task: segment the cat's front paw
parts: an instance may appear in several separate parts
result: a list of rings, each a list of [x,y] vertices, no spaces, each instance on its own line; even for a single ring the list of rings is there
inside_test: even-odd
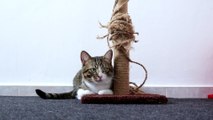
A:
[[[107,90],[101,90],[97,93],[100,95],[108,94],[112,95],[113,93],[113,91],[109,89],[105,89]]]
[[[81,100],[81,99],[84,95],[93,94],[95,94],[93,92],[89,90],[79,89],[77,92],[77,97],[76,95],[77,99]]]

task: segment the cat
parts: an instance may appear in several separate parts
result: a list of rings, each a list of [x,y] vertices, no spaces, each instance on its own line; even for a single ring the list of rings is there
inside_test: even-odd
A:
[[[106,94],[113,94],[112,87],[112,82],[114,71],[112,64],[112,58],[113,54],[112,50],[108,50],[104,55],[105,56],[91,57],[86,51],[82,51],[80,55],[82,66],[81,70],[76,74],[73,80],[73,90],[69,92],[65,93],[47,93],[39,89],[37,89],[35,90],[38,96],[44,99],[74,99],[76,98],[80,100],[84,95],[93,94],[97,94],[101,95]]]

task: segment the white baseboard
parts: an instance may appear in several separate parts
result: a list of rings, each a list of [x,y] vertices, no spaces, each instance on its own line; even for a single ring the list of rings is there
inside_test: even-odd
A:
[[[36,96],[35,89],[40,89],[46,92],[55,92],[53,93],[67,92],[72,90],[72,87],[70,86],[0,86],[0,95],[3,96]]]
[[[208,94],[213,94],[213,87],[188,87],[184,86],[186,87],[146,87],[142,88],[143,91],[147,93],[151,93],[164,95],[170,98],[207,98],[208,96]]]
[[[203,86],[195,87],[186,87],[188,86],[180,87],[170,87],[166,86],[168,87],[143,87],[142,90],[147,93],[159,94],[167,96],[169,98],[207,98],[208,94],[213,94],[213,87],[201,87]],[[41,89],[47,92],[53,92],[58,93],[63,92],[67,92],[73,89],[72,88],[71,86],[0,86],[0,95],[3,96],[36,96],[35,91],[35,89]]]

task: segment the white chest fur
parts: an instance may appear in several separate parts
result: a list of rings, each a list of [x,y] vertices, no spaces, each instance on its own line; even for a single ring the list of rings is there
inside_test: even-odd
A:
[[[95,93],[100,95],[107,94],[113,94],[113,91],[110,89],[112,81],[112,78],[107,78],[109,79],[106,79],[103,81],[97,83],[91,82],[86,81],[88,80],[84,80],[84,84],[89,88],[87,90],[81,89],[80,88],[77,92],[77,96],[76,96],[79,100],[83,97],[82,96],[89,94],[93,94]]]
[[[86,80],[84,82],[85,84],[92,92],[97,93],[101,90],[103,90],[110,89],[112,82],[112,78],[107,78],[104,80],[99,82],[93,83],[95,82],[90,82]]]

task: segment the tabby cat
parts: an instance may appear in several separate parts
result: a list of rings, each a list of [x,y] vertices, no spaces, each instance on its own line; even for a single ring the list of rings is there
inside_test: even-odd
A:
[[[74,89],[72,91],[65,93],[46,93],[39,89],[36,89],[36,91],[37,95],[44,99],[72,99],[76,98],[80,100],[82,97],[83,96],[89,94],[101,94],[99,95],[106,94],[113,94],[113,92],[111,89],[113,74],[113,69],[112,62],[111,64],[113,54],[112,50],[110,50],[106,52],[104,56],[92,57],[85,51],[82,51],[80,56],[82,64],[82,66],[81,70],[77,73],[75,77],[74,76],[73,85]]]

